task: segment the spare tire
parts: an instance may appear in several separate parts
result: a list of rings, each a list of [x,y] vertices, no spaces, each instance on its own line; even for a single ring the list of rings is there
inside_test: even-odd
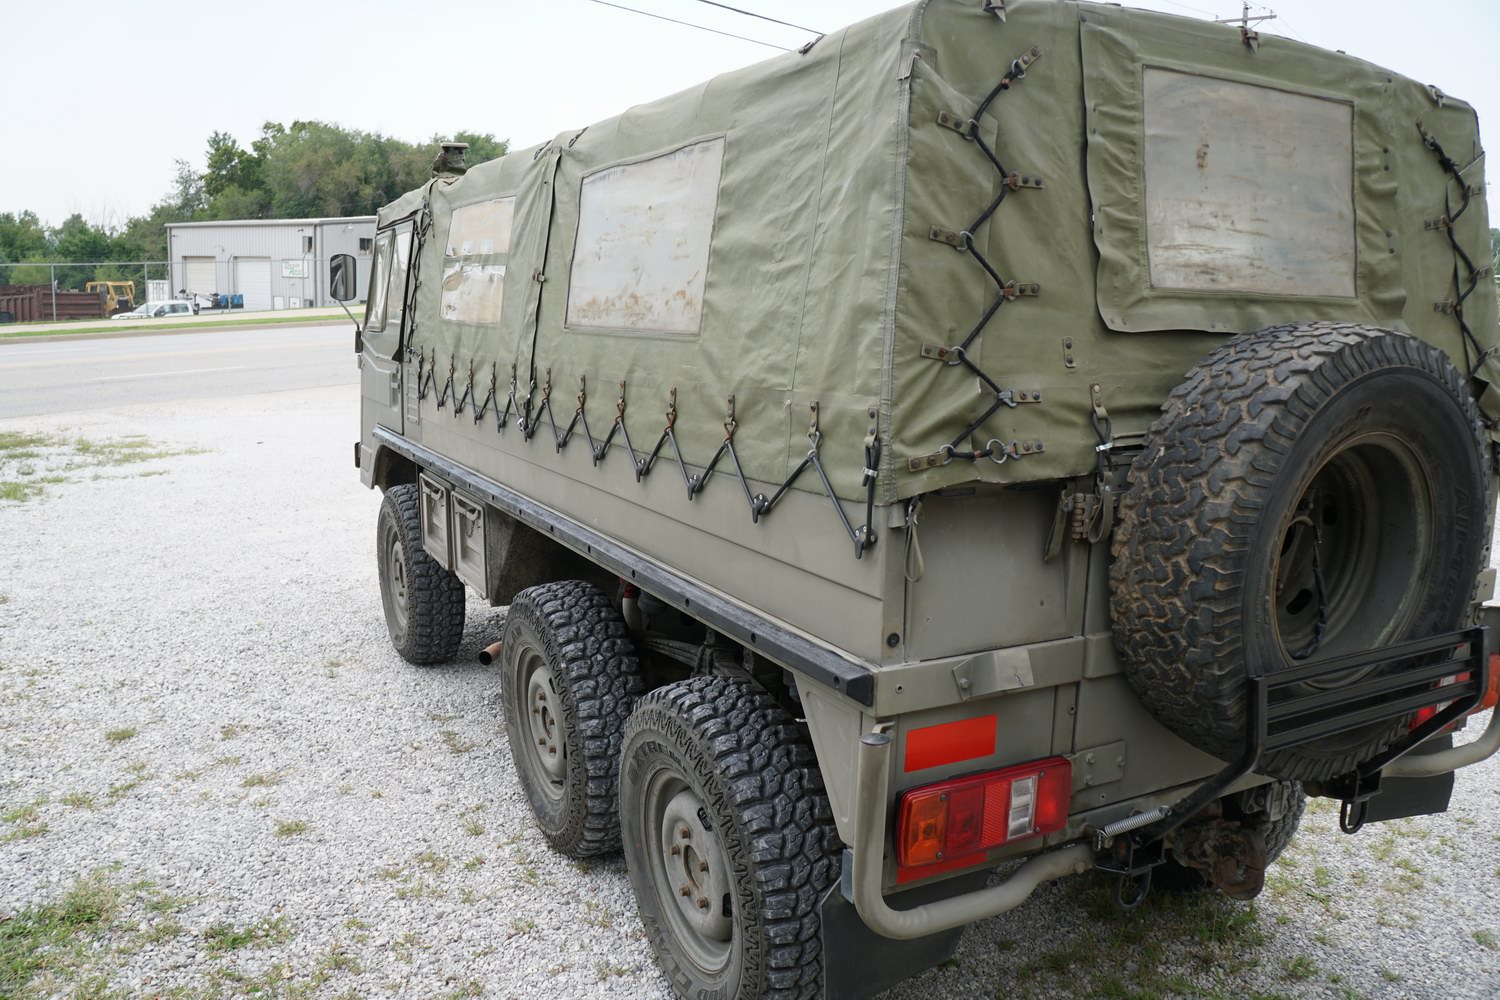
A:
[[[1466,617],[1485,552],[1490,479],[1478,414],[1461,376],[1442,351],[1402,333],[1348,324],[1314,323],[1274,327],[1235,337],[1199,363],[1171,394],[1132,467],[1113,547],[1111,608],[1115,641],[1129,680],[1157,719],[1191,744],[1222,759],[1233,760],[1244,748],[1247,663],[1269,671],[1456,629]],[[1281,779],[1321,780],[1345,774],[1389,746],[1406,725],[1398,719],[1266,755],[1258,771]],[[1316,684],[1334,690],[1364,676],[1349,670]]]

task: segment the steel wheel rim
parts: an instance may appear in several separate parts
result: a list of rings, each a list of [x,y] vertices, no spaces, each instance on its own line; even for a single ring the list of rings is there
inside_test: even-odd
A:
[[[734,948],[733,898],[729,860],[717,833],[708,822],[708,811],[695,791],[677,771],[664,767],[651,777],[644,796],[646,857],[651,879],[664,916],[687,957],[704,973],[717,973],[728,967]]]
[[[520,650],[516,664],[516,690],[519,702],[513,709],[519,715],[517,733],[528,744],[521,755],[534,779],[533,784],[552,800],[562,800],[567,768],[567,752],[565,736],[565,719],[554,673],[544,656],[533,647],[527,646]]]
[[[1323,576],[1327,624],[1322,638],[1306,662],[1372,648],[1406,637],[1426,598],[1425,572],[1435,547],[1431,478],[1425,464],[1404,440],[1383,432],[1372,432],[1352,439],[1320,465],[1286,519],[1273,576],[1276,639],[1286,662],[1295,662],[1293,654],[1306,648],[1315,638],[1318,599],[1314,570],[1314,550]],[[1343,687],[1367,671],[1342,672],[1308,685],[1326,689]]]
[[[404,632],[407,626],[409,613],[409,600],[404,552],[399,535],[393,530],[387,529],[386,564],[392,612],[399,629]]]

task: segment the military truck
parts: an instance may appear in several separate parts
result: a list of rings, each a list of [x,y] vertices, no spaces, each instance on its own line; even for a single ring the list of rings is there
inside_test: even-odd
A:
[[[683,997],[866,995],[947,957],[965,924],[1018,907],[1041,882],[1097,869],[1127,907],[1156,885],[1195,883],[1248,899],[1295,832],[1307,795],[1339,800],[1343,827],[1445,810],[1457,770],[1496,751],[1500,722],[1455,748],[1453,732],[1497,699],[1483,618],[1500,417],[1496,290],[1482,268],[1487,216],[1476,115],[1465,102],[1357,59],[1236,26],[1081,2],[926,0],[817,39],[799,49],[468,170],[452,143],[425,184],[381,210],[359,350],[363,433],[353,455],[364,483],[385,492],[375,533],[382,599],[392,643],[414,665],[444,664],[460,654],[467,590],[508,611],[497,659],[510,754],[539,828],[557,850],[578,858],[623,850],[646,932],[666,978]],[[335,261],[330,279],[340,299],[353,298],[352,260]]]

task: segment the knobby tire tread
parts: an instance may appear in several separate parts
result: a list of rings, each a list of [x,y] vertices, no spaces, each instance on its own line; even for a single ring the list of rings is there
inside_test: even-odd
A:
[[[676,720],[691,733],[690,744],[719,782],[740,834],[748,846],[751,873],[762,910],[761,929],[765,952],[764,991],[756,994],[774,1000],[822,997],[822,962],[819,904],[824,893],[839,877],[842,850],[814,752],[805,733],[771,695],[748,679],[702,675],[656,689],[643,698],[628,728],[631,734],[643,729],[660,734]],[[671,953],[657,948],[664,970],[673,980]]]
[[[1482,454],[1479,414],[1459,372],[1439,349],[1407,335],[1356,324],[1322,322],[1277,326],[1232,338],[1197,364],[1169,396],[1131,468],[1129,487],[1120,500],[1118,528],[1112,541],[1111,608],[1115,641],[1131,683],[1152,714],[1188,742],[1223,759],[1234,759],[1243,746],[1245,723],[1245,665],[1242,599],[1250,561],[1238,557],[1250,543],[1252,529],[1276,485],[1281,462],[1317,411],[1344,386],[1381,368],[1400,367],[1422,371],[1442,385],[1464,412]],[[1345,773],[1384,747],[1363,747],[1313,765],[1290,750],[1267,756],[1265,773],[1298,778],[1324,778]]]
[[[570,857],[584,858],[617,853],[620,848],[618,797],[620,755],[626,723],[645,687],[635,643],[620,613],[596,585],[572,579],[526,589],[514,598],[507,619],[507,632],[515,622],[529,621],[541,641],[542,650],[560,683],[559,694],[570,727],[576,730],[581,761],[582,800],[565,838],[551,842]]]
[[[386,490],[385,500],[402,533],[406,549],[408,576],[407,630],[396,647],[403,658],[416,665],[427,666],[450,661],[456,656],[463,638],[466,606],[465,586],[457,575],[436,563],[422,546],[419,506],[419,487],[415,484],[401,484]],[[384,561],[384,552],[377,555]]]

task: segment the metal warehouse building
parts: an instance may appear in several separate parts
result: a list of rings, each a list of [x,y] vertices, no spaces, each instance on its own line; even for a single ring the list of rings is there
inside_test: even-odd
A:
[[[368,285],[376,216],[361,217],[222,221],[167,224],[172,293],[242,295],[244,310],[277,310],[335,305],[327,290],[327,262],[334,254],[349,253],[357,259],[360,294]]]

